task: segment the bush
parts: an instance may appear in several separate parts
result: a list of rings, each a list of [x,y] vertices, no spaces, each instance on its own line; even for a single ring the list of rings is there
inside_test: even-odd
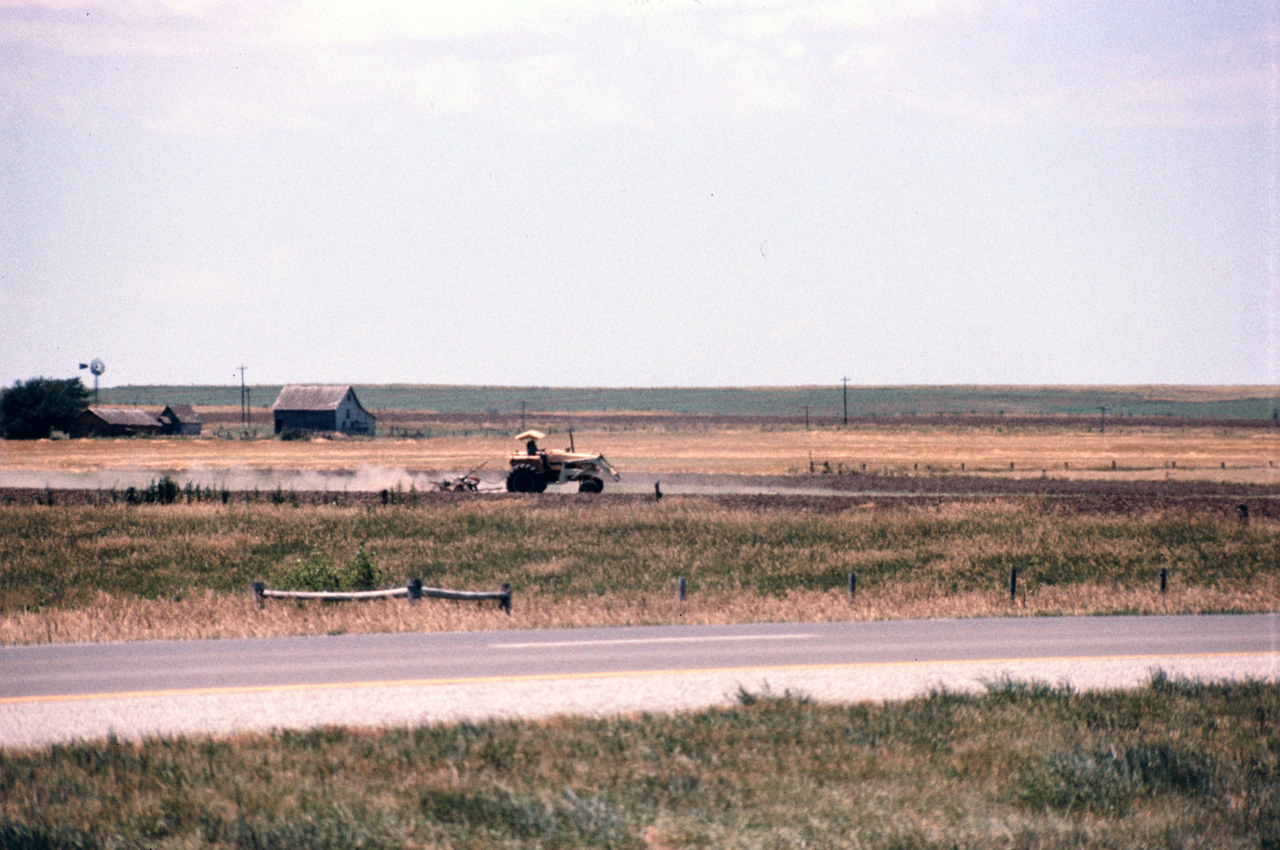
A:
[[[328,556],[313,550],[307,557],[298,559],[294,566],[282,575],[281,582],[285,589],[313,591],[337,591],[341,589],[341,579],[331,560]]]
[[[345,589],[350,590],[372,590],[377,589],[388,581],[387,577],[361,543],[356,554],[343,571],[341,578]]]
[[[337,568],[330,557],[314,550],[305,558],[298,559],[295,565],[281,576],[281,581],[286,589],[316,591],[358,591],[379,589],[389,582],[388,577],[361,543],[355,556],[341,569]]]

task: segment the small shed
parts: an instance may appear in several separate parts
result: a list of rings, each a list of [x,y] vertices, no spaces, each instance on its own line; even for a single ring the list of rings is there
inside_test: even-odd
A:
[[[376,417],[363,408],[350,385],[288,385],[283,388],[273,407],[274,431],[278,434],[287,429],[296,433],[336,432],[344,434],[374,436],[376,429]]]
[[[158,418],[163,427],[163,432],[167,434],[197,436],[201,434],[202,426],[202,421],[191,405],[167,405]]]
[[[156,435],[162,433],[164,426],[157,418],[142,410],[127,408],[115,408],[91,406],[77,418],[73,433],[73,437],[104,436],[115,437],[141,435]]]

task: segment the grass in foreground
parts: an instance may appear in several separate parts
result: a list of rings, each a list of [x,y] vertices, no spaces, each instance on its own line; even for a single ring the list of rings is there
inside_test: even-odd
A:
[[[484,628],[955,616],[1145,612],[1268,611],[1280,607],[1280,529],[1266,520],[1243,525],[1233,519],[1160,512],[1121,516],[1064,513],[1034,502],[971,502],[935,506],[850,508],[834,512],[728,508],[711,500],[688,498],[649,504],[491,501],[369,508],[276,505],[0,506],[0,643]],[[363,546],[376,572],[394,585],[416,576],[429,586],[490,590],[509,580],[516,594],[513,617],[487,607],[430,601],[415,607],[401,601],[343,604],[271,602],[261,613],[250,603],[249,586],[257,578],[280,588],[314,552],[338,566],[357,560]],[[691,591],[686,604],[675,601],[676,582],[683,575]],[[1009,601],[1009,570],[1019,571],[1019,598]],[[850,601],[845,588],[848,573],[857,575],[858,595]],[[1169,571],[1169,593],[1157,592],[1160,569]]]
[[[816,705],[799,696],[744,693],[734,707],[674,715],[441,725],[378,732],[333,728],[301,733],[66,745],[28,753],[0,752],[0,846],[56,848],[140,847],[335,848],[789,847],[832,848],[1275,848],[1280,841],[1280,685],[1176,683],[1159,674],[1137,692],[1076,693],[1060,688],[999,682],[978,696],[940,692],[897,704]]]

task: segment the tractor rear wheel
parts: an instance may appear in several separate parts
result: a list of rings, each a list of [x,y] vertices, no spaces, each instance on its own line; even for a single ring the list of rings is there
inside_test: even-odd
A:
[[[519,464],[510,469],[506,478],[506,488],[508,492],[527,493],[540,492],[539,484],[545,485],[541,473],[534,467],[527,464]]]
[[[590,476],[579,480],[579,493],[599,493],[603,491],[604,487],[603,481],[599,477]]]

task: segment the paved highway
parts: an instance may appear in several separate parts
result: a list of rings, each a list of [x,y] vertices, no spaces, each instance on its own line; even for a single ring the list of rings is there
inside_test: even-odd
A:
[[[0,648],[0,745],[24,747],[82,738],[233,731],[339,723],[369,725],[463,719],[690,708],[730,701],[739,688],[800,691],[820,699],[881,699],[905,697],[936,686],[968,690],[1003,676],[1090,688],[1139,684],[1156,668],[1187,676],[1280,678],[1280,615],[1224,615],[1220,616],[1042,618],[478,632],[16,647]]]

